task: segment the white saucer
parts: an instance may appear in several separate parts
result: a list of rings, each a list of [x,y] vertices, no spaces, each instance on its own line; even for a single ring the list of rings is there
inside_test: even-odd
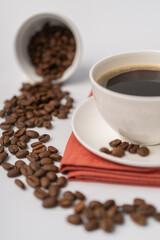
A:
[[[116,157],[103,153],[98,150],[102,147],[106,147],[110,148],[108,144],[110,141],[121,137],[113,130],[109,126],[104,120],[99,113],[95,105],[94,98],[90,97],[77,108],[74,113],[72,120],[72,126],[73,132],[78,141],[86,148],[93,153],[105,159],[118,163],[126,165],[134,166],[139,167],[160,167],[160,145],[152,146],[149,147],[151,153],[146,157],[142,157],[137,154],[133,154],[126,152],[125,156],[121,158]]]

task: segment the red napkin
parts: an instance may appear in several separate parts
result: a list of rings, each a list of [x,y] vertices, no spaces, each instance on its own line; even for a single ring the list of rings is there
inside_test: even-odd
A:
[[[70,137],[65,150],[64,155],[61,161],[60,171],[63,172],[67,171],[68,175],[68,179],[72,180],[81,181],[100,182],[113,183],[130,185],[151,186],[156,187],[160,187],[160,168],[144,168],[132,167],[119,164],[106,160],[92,153],[82,146],[75,137],[73,132]]]

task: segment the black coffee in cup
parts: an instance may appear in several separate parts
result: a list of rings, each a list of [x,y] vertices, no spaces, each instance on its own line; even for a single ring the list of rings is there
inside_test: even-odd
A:
[[[160,96],[160,67],[152,65],[135,65],[133,66],[127,66],[115,69],[103,75],[97,82],[104,87],[112,91],[120,93],[129,95],[142,96]]]

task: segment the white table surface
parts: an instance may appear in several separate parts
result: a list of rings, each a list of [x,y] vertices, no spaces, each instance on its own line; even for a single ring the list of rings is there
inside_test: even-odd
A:
[[[102,58],[119,52],[143,49],[160,49],[160,32],[159,28],[160,20],[160,2],[155,0],[136,0],[132,1],[122,0],[83,0],[79,1],[71,0],[31,0],[25,1],[15,0],[13,1],[5,0],[0,1],[0,107],[2,107],[4,100],[18,93],[18,89],[23,81],[25,80],[19,67],[15,59],[13,43],[16,31],[23,21],[35,13],[44,12],[59,12],[71,18],[78,28],[82,36],[84,48],[82,61],[79,68],[71,79],[65,83],[64,89],[70,91],[72,96],[75,100],[74,109],[86,98],[91,88],[91,86],[88,75],[90,67],[97,61]],[[75,227],[67,223],[65,219],[68,214],[72,213],[72,209],[68,209],[64,210],[60,208],[46,210],[42,208],[40,201],[33,196],[33,190],[29,186],[24,192],[16,186],[13,179],[7,178],[5,170],[0,167],[0,240],[27,240],[31,239],[44,240],[58,240],[67,239],[86,240],[111,239],[115,240],[152,239],[156,240],[160,239],[160,224],[150,218],[148,222],[148,227],[140,227],[136,225],[127,217],[125,225],[116,227],[116,231],[111,234],[105,233],[100,230],[90,233],[86,232],[82,226]],[[160,212],[160,192],[159,188],[141,187],[94,183],[74,182],[69,182],[67,190],[80,190],[86,194],[88,200],[95,199],[103,201],[112,198],[116,200],[117,204],[130,203],[136,197],[141,197],[158,207]],[[71,121],[72,113],[68,120],[53,121],[54,129],[51,133],[52,137],[51,143],[57,147],[63,153],[66,144],[71,132]],[[14,162],[15,158],[13,157],[9,159]],[[45,131],[40,130],[41,133]]]

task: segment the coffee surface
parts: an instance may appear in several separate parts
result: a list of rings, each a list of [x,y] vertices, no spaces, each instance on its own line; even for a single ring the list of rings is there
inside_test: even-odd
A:
[[[113,71],[110,77],[106,74],[107,75],[102,76],[99,82],[101,85],[110,90],[120,93],[129,95],[142,96],[160,96],[160,69],[151,69],[153,68],[142,69],[126,68],[126,72],[122,72],[122,68],[119,72],[118,70]]]

